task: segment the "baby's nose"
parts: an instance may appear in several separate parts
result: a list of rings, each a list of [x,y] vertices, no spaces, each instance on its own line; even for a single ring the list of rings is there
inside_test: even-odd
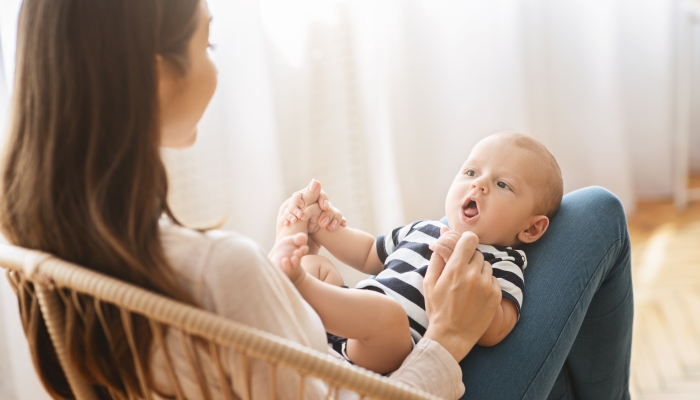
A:
[[[476,181],[472,182],[471,187],[472,189],[476,189],[475,188],[481,191],[485,194],[489,193],[488,192],[488,185],[483,182],[480,180],[474,180]]]

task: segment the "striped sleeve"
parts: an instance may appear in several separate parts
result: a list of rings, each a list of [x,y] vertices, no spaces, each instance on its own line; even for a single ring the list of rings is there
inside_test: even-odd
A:
[[[523,303],[524,287],[524,278],[523,271],[527,264],[527,260],[524,252],[520,250],[515,250],[509,247],[479,245],[479,249],[484,255],[484,259],[492,265],[493,270],[493,274],[497,279],[502,290],[503,297],[508,299],[514,303],[518,311],[518,317]]]
[[[390,234],[386,235],[381,235],[376,238],[376,248],[380,261],[384,264],[387,258],[394,250],[398,244],[400,242],[404,239],[417,223],[422,221],[418,221],[408,225],[398,227],[392,230]]]

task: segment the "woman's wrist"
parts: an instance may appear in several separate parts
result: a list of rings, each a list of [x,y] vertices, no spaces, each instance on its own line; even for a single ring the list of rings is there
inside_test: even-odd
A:
[[[451,332],[445,329],[441,329],[440,326],[429,325],[423,337],[434,341],[438,343],[446,350],[450,353],[457,362],[461,361],[471,350],[475,345],[479,338],[468,338],[464,332]]]

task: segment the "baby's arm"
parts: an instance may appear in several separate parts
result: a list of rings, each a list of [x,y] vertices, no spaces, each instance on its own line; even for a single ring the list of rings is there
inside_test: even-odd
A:
[[[356,229],[340,226],[334,233],[325,229],[319,230],[311,236],[314,241],[325,248],[340,261],[366,274],[375,275],[382,271],[384,267],[378,256],[375,244],[375,237],[365,232]]]
[[[488,347],[493,346],[501,342],[513,329],[518,319],[518,312],[515,305],[512,301],[505,298],[502,298],[500,306],[496,311],[490,326],[476,344]]]

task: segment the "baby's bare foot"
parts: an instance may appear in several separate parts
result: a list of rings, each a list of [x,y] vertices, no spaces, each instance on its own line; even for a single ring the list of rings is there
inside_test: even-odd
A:
[[[307,242],[307,235],[303,233],[298,233],[294,235],[284,237],[277,241],[274,248],[269,257],[272,263],[280,268],[297,287],[302,282],[306,274],[301,265],[301,258],[308,254],[309,248],[306,244]]]

